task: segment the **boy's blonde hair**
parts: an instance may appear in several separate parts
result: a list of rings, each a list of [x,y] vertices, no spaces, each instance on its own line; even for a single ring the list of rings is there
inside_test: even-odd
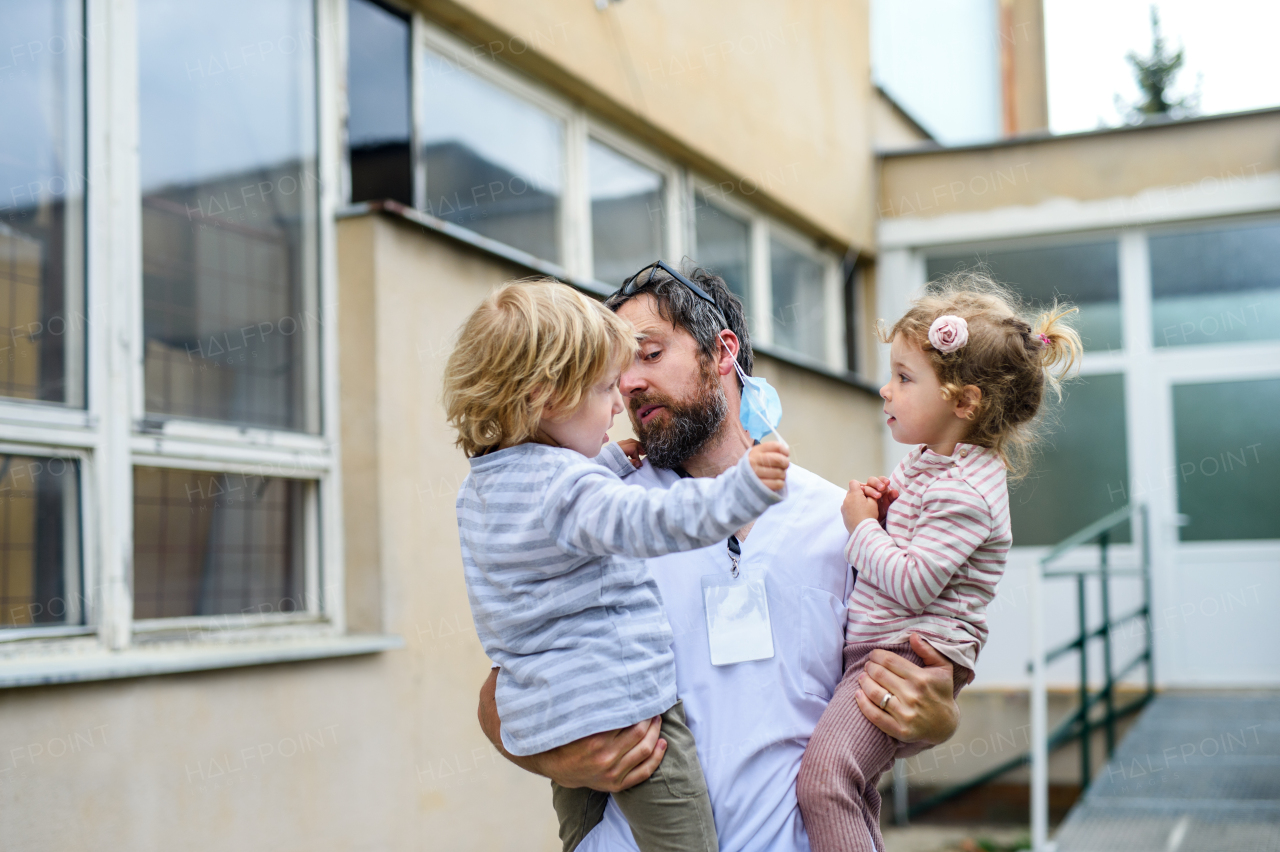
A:
[[[880,338],[887,343],[900,333],[928,356],[948,400],[957,399],[963,387],[970,384],[981,389],[981,398],[964,441],[995,450],[1015,480],[1023,475],[1039,430],[1035,418],[1041,407],[1047,387],[1061,397],[1061,383],[1080,359],[1082,348],[1079,336],[1066,319],[1078,309],[1055,301],[1050,308],[1034,317],[1025,316],[1021,298],[980,271],[956,273],[930,284],[924,296],[915,300],[908,312],[887,331],[880,325]],[[932,322],[945,315],[961,316],[968,324],[968,341],[957,350],[947,353],[936,350],[927,337]]]
[[[546,405],[555,413],[567,413],[577,408],[586,390],[612,372],[619,371],[634,358],[639,346],[632,328],[603,305],[568,286],[548,278],[507,283],[490,295],[465,322],[444,373],[444,402],[449,423],[458,431],[457,445],[470,457],[534,439]]]

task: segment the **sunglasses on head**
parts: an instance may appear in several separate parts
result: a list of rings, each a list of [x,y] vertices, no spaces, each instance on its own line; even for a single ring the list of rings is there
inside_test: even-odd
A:
[[[655,273],[660,269],[712,306],[727,329],[727,324],[723,312],[713,298],[702,288],[661,260],[655,262],[643,268],[625,281],[620,289],[615,292],[614,296],[630,297],[650,284]],[[639,280],[646,270],[649,271],[643,282]]]

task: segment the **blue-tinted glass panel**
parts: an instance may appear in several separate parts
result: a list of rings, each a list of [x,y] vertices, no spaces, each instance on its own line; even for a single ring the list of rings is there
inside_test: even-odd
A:
[[[1179,529],[1181,541],[1280,539],[1280,379],[1178,385],[1173,388],[1176,476],[1179,510],[1189,521]]]
[[[86,610],[80,571],[79,463],[69,459],[7,454],[0,454],[0,629],[82,623]]]
[[[819,361],[826,362],[825,301],[824,268],[820,262],[773,238],[770,242],[770,257],[773,335],[773,343]]]
[[[590,140],[588,148],[588,171],[591,208],[594,278],[613,286],[619,286],[627,278],[662,255],[665,226],[664,193],[665,181],[662,175],[594,140]]]
[[[84,200],[87,183],[84,150],[84,63],[86,39],[82,3],[65,0],[25,0],[0,3],[0,397],[83,406],[84,400]]]
[[[146,467],[134,469],[134,560],[133,571],[134,617],[139,619],[238,614],[258,616],[306,610],[302,537],[305,482],[283,478]]]
[[[151,416],[194,418],[270,428],[315,431],[319,429],[317,345],[321,317],[317,303],[319,178],[317,164],[315,31],[312,0],[137,0],[146,408]]]
[[[411,62],[410,23],[407,17],[369,0],[348,0],[348,135],[352,202],[391,199],[412,206],[411,102],[410,97]]]
[[[724,211],[710,202],[700,198],[695,210],[696,246],[695,258],[698,264],[721,276],[735,295],[741,300],[747,317],[754,323],[750,298],[750,223]]]
[[[1053,545],[1126,504],[1130,500],[1124,401],[1124,379],[1122,375],[1091,375],[1068,382],[1061,407],[1050,403],[1046,411],[1047,434],[1038,448],[1027,477],[1010,488],[1011,520],[1014,546]],[[1112,542],[1130,540],[1127,523],[1112,534]]]
[[[984,267],[995,280],[1015,288],[1034,309],[1042,309],[1057,299],[1069,302],[1080,309],[1073,320],[1087,350],[1112,350],[1122,348],[1121,318],[1119,295],[1118,251],[1115,240],[1017,250],[986,250],[932,257],[927,260],[927,275],[931,281],[951,272]]]
[[[1154,235],[1149,238],[1154,344],[1158,347],[1280,339],[1280,222],[1272,221]]]
[[[560,261],[559,223],[564,155],[564,130],[562,122],[533,104],[484,79],[462,65],[433,52],[425,51],[421,92],[424,125],[421,157],[426,173],[426,212],[555,263]]]

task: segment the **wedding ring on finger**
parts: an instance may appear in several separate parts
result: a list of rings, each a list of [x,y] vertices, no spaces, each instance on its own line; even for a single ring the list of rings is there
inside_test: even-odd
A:
[[[884,697],[879,704],[879,709],[884,710],[888,703],[890,699],[896,697],[891,693],[886,692]]]

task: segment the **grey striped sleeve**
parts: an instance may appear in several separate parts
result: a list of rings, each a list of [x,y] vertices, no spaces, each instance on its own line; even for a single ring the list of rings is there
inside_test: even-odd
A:
[[[747,453],[737,465],[715,479],[684,479],[665,490],[629,486],[587,465],[565,466],[549,483],[543,510],[543,523],[559,548],[578,556],[626,555],[647,558],[707,546],[725,538],[784,497],[765,486],[752,470]]]

